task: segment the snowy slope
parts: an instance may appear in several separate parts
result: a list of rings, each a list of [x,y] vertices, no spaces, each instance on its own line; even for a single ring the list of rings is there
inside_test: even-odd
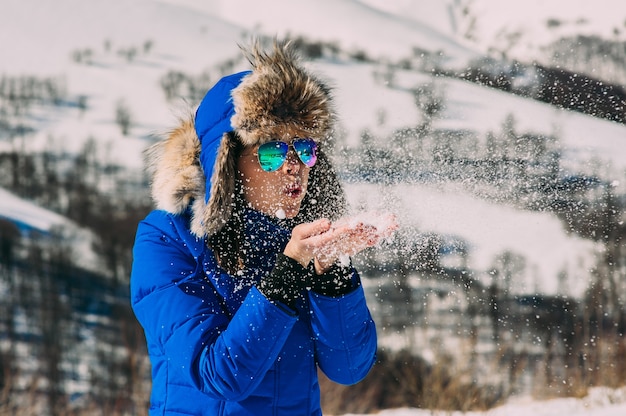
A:
[[[242,29],[231,25],[220,19],[185,8],[150,0],[124,1],[91,0],[87,2],[78,0],[64,0],[56,2],[41,0],[4,0],[0,6],[4,22],[0,27],[0,38],[3,44],[2,72],[53,73],[72,68],[71,53],[76,49],[89,47],[102,51],[106,40],[110,41],[113,56],[119,49],[131,46],[140,46],[147,40],[155,41],[160,54],[144,64],[163,67],[186,68],[200,67],[212,61],[220,60],[233,54],[232,42]],[[102,70],[117,69],[111,61],[103,62],[96,57],[96,63]]]
[[[44,237],[52,234],[60,236],[70,242],[73,249],[79,251],[76,252],[79,266],[89,270],[96,270],[99,266],[96,262],[97,257],[91,248],[92,236],[88,231],[82,229],[66,218],[53,212],[22,199],[5,190],[0,187],[0,220],[8,220],[16,224],[22,233],[26,234],[34,232],[43,235]]]
[[[430,77],[426,75],[399,71],[396,77],[395,87],[391,89],[373,82],[375,67],[366,65],[345,66],[330,64],[318,64],[319,71],[331,78],[336,87],[340,121],[349,128],[347,140],[349,145],[358,145],[360,132],[366,127],[376,134],[385,135],[400,127],[414,126],[420,119],[408,89],[424,84],[433,83],[443,91],[446,104],[440,119],[434,121],[434,127],[444,129],[470,129],[483,137],[488,132],[498,133],[507,115],[514,115],[517,132],[550,135],[555,135],[564,151],[564,162],[571,168],[590,170],[593,166],[589,162],[598,161],[617,178],[622,178],[626,168],[626,126],[575,112],[559,109],[547,104],[527,99],[465,81]],[[386,121],[382,126],[376,122],[378,111],[386,108]]]
[[[483,49],[494,48],[501,49],[508,48],[511,56],[531,60],[540,56],[542,47],[562,37],[579,34],[603,36],[607,39],[625,39],[626,4],[619,0],[597,0],[592,2],[584,0],[558,1],[533,0],[521,2],[506,2],[490,0],[474,0],[473,13],[479,17],[475,33],[476,42],[482,45]],[[516,34],[517,40],[512,44],[506,37],[511,34]],[[548,25],[548,19],[558,22],[558,26]]]
[[[491,50],[501,51],[506,50],[510,57],[526,61],[532,61],[542,56],[542,48],[563,37],[577,35],[596,35],[609,39],[622,40],[626,38],[626,4],[620,0],[597,0],[592,2],[585,0],[540,0],[518,1],[484,0],[398,0],[394,1],[378,0],[359,0],[364,4],[406,20],[435,29],[443,34],[468,44],[474,49],[486,55]]]
[[[64,217],[33,204],[18,197],[3,189],[0,189],[0,218],[13,219],[16,223],[21,224],[25,227],[25,231],[33,230],[42,233],[47,233],[52,232],[55,228],[71,226],[71,223]]]
[[[271,0],[260,2],[245,0],[162,0],[175,4],[183,4],[191,9],[219,16],[227,21],[265,34],[281,36],[293,34],[330,42],[338,42],[341,47],[348,50],[365,50],[371,57],[395,60],[411,56],[413,47],[419,47],[429,51],[444,51],[450,58],[449,65],[461,64],[470,58],[477,56],[477,52],[448,34],[428,25],[413,20],[403,19],[355,0],[318,0],[314,1],[300,0]]]

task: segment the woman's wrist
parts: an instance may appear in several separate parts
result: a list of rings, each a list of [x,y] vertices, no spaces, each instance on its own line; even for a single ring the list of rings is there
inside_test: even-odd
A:
[[[304,256],[300,255],[296,252],[292,250],[291,250],[289,244],[285,248],[282,254],[287,257],[294,261],[295,261],[301,265],[302,267],[307,268],[312,259],[313,258],[307,258]]]
[[[259,282],[258,288],[267,298],[273,301],[279,301],[294,309],[299,292],[305,288],[305,284],[309,280],[308,275],[311,272],[294,259],[279,252],[276,259],[275,265],[272,271]]]
[[[324,265],[320,262],[318,258],[315,258],[314,261],[314,268],[316,275],[321,275],[325,273],[331,267],[328,265]]]

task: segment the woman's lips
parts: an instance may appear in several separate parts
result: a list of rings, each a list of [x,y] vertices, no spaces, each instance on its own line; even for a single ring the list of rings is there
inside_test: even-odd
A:
[[[302,186],[298,184],[291,184],[293,185],[288,185],[285,189],[285,194],[290,197],[293,198],[298,198],[302,193]]]

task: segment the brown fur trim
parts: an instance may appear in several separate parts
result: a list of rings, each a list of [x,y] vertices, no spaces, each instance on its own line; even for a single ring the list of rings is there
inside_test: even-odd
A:
[[[181,120],[180,126],[168,133],[166,138],[147,149],[145,153],[147,167],[152,176],[152,195],[157,208],[176,214],[181,214],[191,206],[192,215],[190,228],[195,235],[202,238],[213,234],[221,229],[231,216],[235,184],[237,143],[229,134],[225,134],[221,142],[212,178],[212,189],[209,204],[205,203],[205,185],[206,177],[199,163],[200,144],[192,120]]]
[[[179,214],[185,211],[193,199],[204,199],[205,178],[199,163],[200,144],[196,134],[192,119],[181,120],[179,126],[167,134],[165,140],[158,142],[147,149],[144,154],[148,172],[152,173],[152,196],[158,209],[162,209],[175,214]]]
[[[316,140],[323,140],[329,135],[334,119],[332,108],[330,89],[322,82],[304,69],[294,51],[288,45],[275,42],[272,53],[263,52],[257,43],[249,50],[243,49],[253,67],[253,72],[242,80],[240,85],[233,90],[232,95],[235,108],[235,113],[230,122],[236,129],[244,145],[251,146],[275,139],[290,139],[294,137],[310,137]]]

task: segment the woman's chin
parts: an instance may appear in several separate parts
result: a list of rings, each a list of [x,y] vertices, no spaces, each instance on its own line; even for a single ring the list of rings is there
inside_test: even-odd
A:
[[[296,204],[292,203],[278,208],[275,212],[275,216],[279,218],[283,218],[290,219],[294,218],[299,212],[300,208],[300,204],[299,202]]]
[[[283,209],[285,218],[290,219],[296,217],[299,211],[299,207],[298,209]]]

